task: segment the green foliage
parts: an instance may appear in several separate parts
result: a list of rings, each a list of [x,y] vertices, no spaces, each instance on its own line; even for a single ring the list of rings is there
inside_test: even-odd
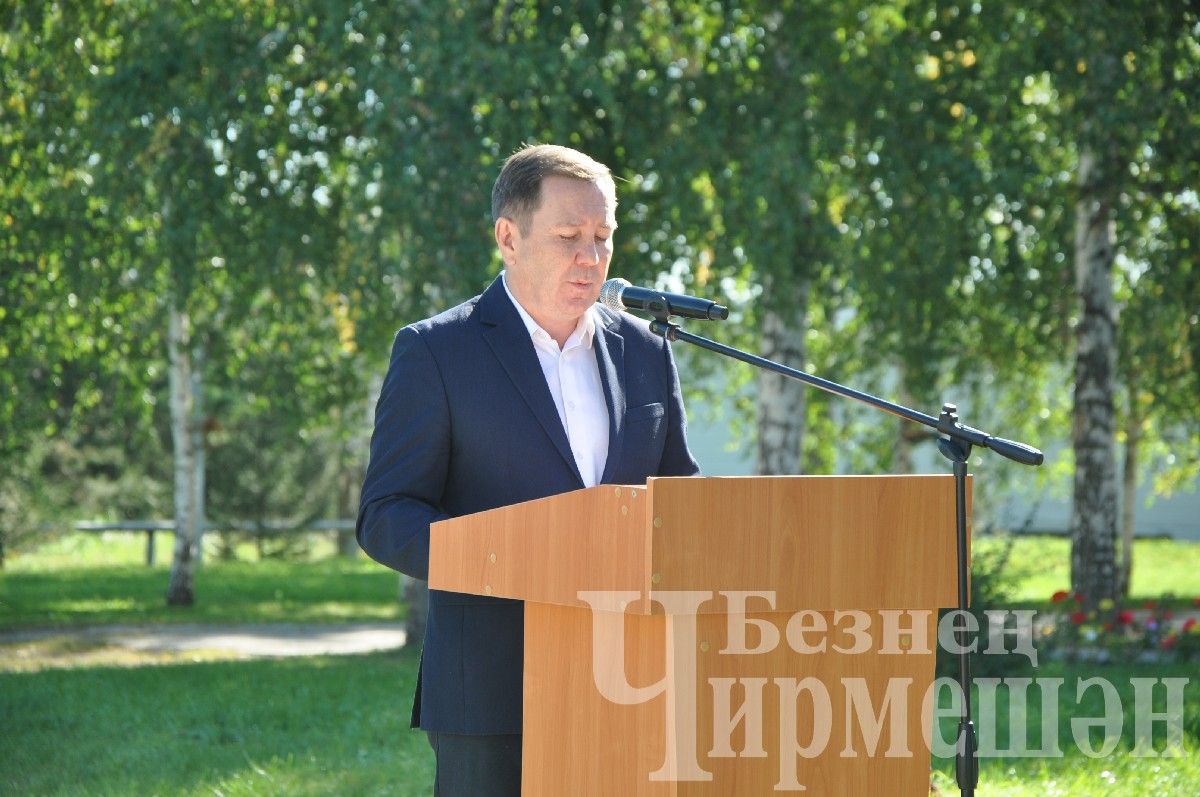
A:
[[[74,420],[54,438],[35,438],[29,441],[22,455],[9,465],[7,478],[0,478],[0,520],[6,524],[0,531],[0,558],[9,559],[65,533],[73,522],[82,518],[122,517],[131,518],[170,516],[169,474],[163,464],[168,461],[153,430],[136,428],[132,433],[104,424],[91,426]]]
[[[259,539],[259,551],[271,550],[278,556],[294,555],[306,549],[309,541],[304,535],[297,533],[267,536],[272,524],[290,525],[299,530],[316,520],[334,513],[338,480],[336,471],[344,463],[335,455],[339,442],[324,434],[307,432],[300,440],[280,439],[289,430],[281,430],[266,417],[258,415],[249,417],[221,430],[210,444],[208,490],[212,509],[208,514],[209,522],[220,528],[234,528],[234,524],[249,524],[254,528],[243,536]]]
[[[343,296],[322,286],[323,264],[334,260],[338,210],[328,186],[339,178],[324,150],[331,139],[319,100],[301,90],[282,96],[294,84],[319,83],[302,53],[317,49],[322,25],[310,14],[241,3],[168,5],[138,2],[97,7],[81,15],[59,4],[18,4],[4,14],[4,83],[11,92],[0,116],[0,136],[12,146],[2,190],[13,192],[4,221],[5,248],[0,379],[1,460],[7,464],[29,458],[33,441],[44,435],[72,441],[91,428],[138,430],[130,444],[156,432],[168,440],[169,419],[154,409],[165,404],[165,326],[169,303],[189,313],[192,346],[204,354],[200,370],[212,426],[258,411],[260,424],[272,424],[285,440],[327,420],[331,411],[365,392],[355,380],[354,333]],[[102,493],[74,503],[74,512],[124,516],[144,513],[148,501],[106,502]],[[162,448],[152,444],[139,449],[128,475],[157,471]],[[6,467],[0,477],[5,493],[22,493],[22,481]],[[32,522],[15,508],[0,520],[2,530]],[[271,503],[263,511],[292,512]]]
[[[615,168],[623,202],[613,273],[729,299],[735,321],[712,331],[720,340],[755,350],[762,309],[788,310],[808,291],[806,347],[812,371],[931,410],[954,398],[968,423],[1035,442],[1068,436],[1065,375],[1071,347],[1074,172],[1082,146],[1111,152],[1117,212],[1121,356],[1127,415],[1144,431],[1145,466],[1163,492],[1188,482],[1199,470],[1198,392],[1200,278],[1193,263],[1200,222],[1196,99],[1200,91],[1195,9],[1186,4],[1103,2],[1079,10],[1059,4],[938,2],[536,3],[239,2],[135,2],[102,5],[16,1],[0,11],[0,533],[10,542],[59,510],[114,515],[165,510],[167,307],[175,301],[193,322],[192,344],[204,350],[203,380],[210,433],[210,516],[299,517],[317,512],[360,466],[365,447],[355,439],[373,372],[381,369],[395,328],[478,292],[499,267],[489,232],[488,191],[502,159],[524,141],[559,141],[587,150]],[[902,467],[895,422],[813,392],[808,405],[807,470],[879,471]],[[751,370],[687,354],[688,393],[730,403],[740,444],[753,445]],[[87,497],[67,484],[29,485],[50,438],[86,470],[117,463],[146,488],[127,492],[97,481]],[[99,430],[130,431],[123,445],[93,444]],[[292,484],[268,485],[267,463],[276,463]],[[988,486],[1015,479],[1011,469],[988,468]]]

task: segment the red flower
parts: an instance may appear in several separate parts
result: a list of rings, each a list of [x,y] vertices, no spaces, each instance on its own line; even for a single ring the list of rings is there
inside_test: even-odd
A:
[[[1184,622],[1182,626],[1182,631],[1187,632],[1197,625],[1197,620],[1195,617],[1191,617]]]
[[[1144,603],[1143,608],[1147,610],[1154,610],[1156,607],[1156,603],[1153,601],[1148,601]]]
[[[1066,600],[1071,594],[1065,590],[1058,590],[1051,597],[1052,603],[1060,603]]]
[[[1117,616],[1117,622],[1122,625],[1128,625],[1133,623],[1134,619],[1133,611],[1128,610],[1121,610]]]
[[[1178,640],[1178,638],[1176,634],[1172,632],[1162,639],[1161,646],[1165,649],[1169,649],[1175,646]]]
[[[1087,614],[1082,611],[1076,611],[1071,614],[1070,617],[1071,622],[1076,625],[1080,625],[1087,621]]]
[[[1103,630],[1107,632],[1111,632],[1114,628],[1114,624],[1110,621],[1103,624]]]

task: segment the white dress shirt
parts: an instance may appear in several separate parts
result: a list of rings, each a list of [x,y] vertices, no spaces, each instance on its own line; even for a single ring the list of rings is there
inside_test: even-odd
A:
[[[609,442],[609,415],[593,345],[597,322],[595,307],[589,308],[561,349],[551,335],[536,322],[515,298],[504,281],[504,288],[527,328],[584,485],[590,487],[599,483],[605,467]]]

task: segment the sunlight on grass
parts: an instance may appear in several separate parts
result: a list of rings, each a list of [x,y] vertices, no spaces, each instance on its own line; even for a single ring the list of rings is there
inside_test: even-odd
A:
[[[45,609],[52,614],[90,614],[127,612],[133,609],[138,605],[136,601],[126,598],[88,599],[60,600],[47,603]]]
[[[74,533],[62,535],[33,550],[10,553],[5,569],[16,572],[57,570],[84,567],[100,567],[134,565],[145,566],[146,536],[144,532],[103,532],[99,533]],[[308,550],[307,561],[324,559],[336,555],[336,547],[331,535],[327,533],[304,534]],[[169,569],[173,551],[174,536],[170,531],[155,532],[155,569]],[[252,542],[238,542],[235,547],[235,560],[246,562],[260,559]],[[216,562],[218,539],[212,534],[207,534],[204,543],[204,562]]]
[[[337,619],[359,621],[370,620],[389,621],[397,618],[396,609],[391,603],[374,606],[367,606],[346,601],[327,601],[322,604],[322,614],[331,619]]]
[[[310,561],[206,561],[198,568],[195,581],[196,604],[190,607],[169,607],[164,603],[169,569],[134,563],[95,565],[83,554],[71,560],[71,566],[63,566],[62,552],[71,546],[66,539],[56,542],[49,555],[28,554],[14,561],[14,566],[0,572],[0,629],[43,625],[58,626],[115,623],[201,622],[206,623],[399,621],[405,614],[399,599],[399,575],[363,557],[351,559],[333,557]],[[99,557],[102,562],[112,561],[106,555]]]
[[[1200,543],[1158,539],[1146,539],[1135,541],[1133,574],[1131,591],[1133,600],[1143,600],[1172,594],[1181,599],[1189,599],[1200,594]],[[1005,575],[1011,586],[1014,601],[1021,603],[1045,603],[1055,591],[1070,589],[1070,540],[1064,537],[1030,535],[1017,538]],[[974,550],[979,553],[1004,547],[1006,537],[981,537],[973,541]]]
[[[1137,758],[1126,752],[1095,759],[1076,756],[1056,759],[1025,760],[1014,763],[994,761],[984,763],[981,770],[978,797],[1181,797],[1195,797],[1196,783],[1200,782],[1200,766],[1195,757],[1167,759],[1161,762],[1151,759]],[[934,778],[942,794],[954,795],[959,793],[951,773],[937,772]]]
[[[1064,679],[1056,690],[1051,680],[1041,682],[1057,692],[1057,703],[1045,704],[1046,693],[1038,688],[1038,696],[1019,704],[1018,720],[1010,713],[1008,689],[1001,688],[992,711],[986,713],[977,699],[976,703],[982,750],[1004,751],[1009,743],[1018,744],[1025,754],[998,757],[995,752],[981,759],[979,797],[1025,797],[1093,795],[1175,795],[1193,797],[1200,782],[1200,756],[1196,756],[1200,732],[1200,685],[1194,681],[1192,665],[1177,663],[1140,664],[1052,663],[1038,667],[1031,674],[1038,679]],[[1152,728],[1154,746],[1134,753],[1137,717],[1145,717],[1152,707],[1138,702],[1134,686],[1135,679],[1182,679],[1183,704],[1175,710],[1181,710],[1182,747],[1169,747],[1165,720],[1158,720]],[[1093,690],[1077,700],[1077,686],[1082,679],[1102,678],[1116,691],[1119,710],[1117,728],[1121,735],[1110,755],[1085,754],[1075,740],[1074,720],[1080,719],[1091,725],[1090,740],[1094,748],[1100,748],[1107,733],[1094,725],[1096,719],[1108,716],[1109,704]],[[935,759],[936,780],[943,794],[957,794],[951,759]],[[1026,742],[1012,742],[1012,722],[1023,723]],[[953,739],[955,719],[942,719],[942,738]],[[1058,734],[1057,740],[1047,741],[1041,734],[1044,717]],[[1152,710],[1167,712],[1161,687]],[[984,727],[990,725],[991,743],[985,742]]]
[[[51,669],[102,667],[139,667],[153,665],[218,661],[242,659],[246,657],[233,651],[192,648],[185,650],[142,650],[109,643],[102,639],[77,638],[57,636],[52,638],[5,644],[0,644],[0,672],[28,673]]]
[[[60,577],[83,568],[131,568],[144,575],[155,573],[156,593],[145,597],[151,604],[161,601],[170,561],[172,534],[158,534],[158,562],[153,569],[144,565],[145,541],[141,534],[107,532],[102,534],[69,534],[61,537],[34,551],[12,555],[2,574],[53,573]],[[268,560],[256,561],[254,546],[246,542],[238,546],[238,561],[217,561],[210,550],[201,569],[250,572],[257,578],[272,572],[280,577],[271,588],[278,590],[277,605],[262,615],[266,618],[283,618],[294,600],[286,572],[317,586],[328,576],[389,572],[363,558],[343,559],[335,557],[330,535],[313,535],[309,559],[298,561]],[[1200,544],[1162,539],[1141,539],[1136,542],[1132,590],[1134,599],[1158,598],[1167,592],[1186,599],[1200,594]],[[1023,603],[1044,603],[1055,591],[1069,588],[1070,542],[1065,536],[1028,535],[1018,538],[1006,573],[1013,583],[1014,600]],[[364,608],[357,602],[326,601],[321,613],[330,618],[362,617]],[[1004,537],[979,537],[972,543],[980,554],[1004,545]],[[372,619],[388,616],[382,605],[366,613]],[[320,564],[309,578],[306,564]],[[203,590],[203,576],[198,576],[197,590]],[[398,591],[394,585],[389,591],[393,598]],[[210,534],[207,547],[216,545]]]
[[[429,794],[431,779],[431,755],[423,734],[408,728],[408,704],[415,682],[417,659],[407,654],[191,664],[130,668],[100,667],[0,675],[0,716],[5,717],[0,793],[51,795],[232,795]]]
[[[153,794],[242,797],[261,795],[427,795],[432,777],[431,755],[423,734],[407,728],[408,704],[416,678],[417,658],[411,653],[122,668],[99,667],[0,675],[0,716],[6,717],[0,793],[52,795],[130,795]],[[1178,758],[1137,758],[1129,752],[1130,721],[1126,716],[1124,742],[1112,755],[1089,759],[1064,740],[1060,758],[983,759],[978,797],[1140,797],[1194,797],[1200,778],[1200,759],[1194,751],[1198,732],[1194,692],[1184,729],[1188,753]],[[1124,691],[1131,677],[1184,676],[1186,666],[1088,667],[1086,673],[1062,666],[1045,671],[1072,681],[1081,676],[1105,676]],[[956,795],[950,761],[937,759],[935,775],[942,795]],[[1072,716],[1096,717],[1093,705],[1080,706],[1067,699],[1058,725],[1065,734]],[[1032,730],[1041,722],[1034,704],[1027,721]]]
[[[9,718],[0,793],[85,794],[97,783],[104,794],[261,795],[428,794],[429,750],[423,736],[406,728],[417,660],[411,654],[313,658],[300,661],[187,663],[210,655],[204,651],[169,654],[117,651],[103,644],[61,641],[0,646],[0,711]],[[95,564],[114,560],[88,543],[69,558],[66,539],[47,555],[24,556],[22,565],[0,574],[0,627],[113,623],[394,621],[402,616],[397,575],[365,559],[328,558],[312,561],[207,561],[196,574],[197,606],[183,610],[164,607],[167,567],[146,568],[136,557],[119,564]],[[1135,758],[1126,747],[1110,756],[1091,759],[1065,743],[1063,758],[984,759],[979,797],[1042,797],[1046,795],[1195,795],[1200,776],[1200,758],[1194,749],[1199,731],[1194,683],[1186,701],[1186,755],[1179,758]],[[1069,546],[1065,538],[1031,537],[1017,540],[1009,570],[1019,598],[1043,604],[1053,589],[1065,586]],[[1137,543],[1141,595],[1158,583],[1188,596],[1200,573],[1200,545],[1149,540]],[[1191,677],[1186,665],[1098,668],[1054,663],[1036,673],[1074,678],[1103,674],[1126,692],[1132,675]],[[933,761],[942,794],[955,794],[951,761]],[[1094,706],[1066,705],[1058,726],[1069,734],[1070,715],[1099,716]],[[130,741],[125,746],[107,744],[114,734]],[[980,539],[979,549],[1000,544],[997,539]],[[1030,728],[1040,727],[1031,710]],[[996,712],[1008,716],[1005,703]]]
[[[6,563],[5,569],[11,572],[24,572],[69,569],[83,567],[100,567],[145,564],[145,538],[143,534],[106,532],[102,533],[80,533],[64,535],[33,550],[15,552]],[[163,544],[172,540],[171,535],[157,534],[156,541],[159,562],[170,561],[170,547]]]

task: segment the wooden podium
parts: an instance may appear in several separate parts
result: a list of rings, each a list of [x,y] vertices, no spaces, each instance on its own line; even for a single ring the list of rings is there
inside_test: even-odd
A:
[[[525,600],[523,795],[569,795],[761,795],[804,790],[813,795],[926,795],[929,787],[929,718],[922,705],[934,677],[937,609],[957,605],[953,478],[949,476],[652,478],[643,486],[599,486],[441,522],[432,526],[429,585],[436,589]]]

